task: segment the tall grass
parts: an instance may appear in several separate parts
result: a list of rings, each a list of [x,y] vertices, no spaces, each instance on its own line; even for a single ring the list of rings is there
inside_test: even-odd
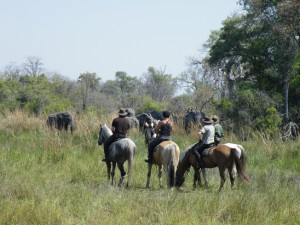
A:
[[[299,142],[284,142],[258,139],[240,143],[234,136],[227,136],[223,142],[238,142],[244,146],[247,152],[248,160],[247,173],[251,179],[249,184],[244,184],[238,181],[235,189],[231,190],[228,178],[223,192],[217,192],[220,181],[217,168],[208,170],[209,187],[192,190],[192,183],[193,175],[192,170],[187,176],[185,185],[179,190],[169,191],[159,188],[157,176],[157,169],[153,167],[150,190],[145,189],[147,170],[147,165],[143,161],[147,154],[143,136],[134,130],[129,136],[136,142],[138,148],[133,171],[133,183],[130,188],[111,186],[107,181],[105,164],[100,160],[103,156],[103,146],[98,146],[97,141],[100,123],[106,123],[110,125],[112,116],[75,115],[76,124],[77,128],[73,135],[48,129],[45,124],[46,116],[38,117],[32,117],[20,112],[0,117],[0,141],[1,145],[0,154],[0,224],[300,224],[300,163]],[[192,143],[196,141],[195,136],[186,136],[181,128],[176,128],[173,139],[182,150]],[[121,176],[116,169],[116,177]]]

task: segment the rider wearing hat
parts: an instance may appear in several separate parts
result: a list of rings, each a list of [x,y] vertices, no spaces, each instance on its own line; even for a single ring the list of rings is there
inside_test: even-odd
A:
[[[123,138],[126,138],[126,136],[130,127],[130,125],[129,120],[125,118],[128,114],[125,108],[120,108],[118,113],[119,117],[115,118],[112,122],[112,129],[113,135],[112,135],[105,141],[104,146],[104,151],[105,157],[102,161],[106,162],[109,161],[108,152],[109,154],[109,147],[113,142]]]
[[[214,144],[215,133],[215,129],[213,125],[213,120],[209,117],[204,117],[206,118],[202,119],[203,126],[198,133],[199,138],[199,140],[202,134],[202,138],[199,144],[201,145],[196,144],[196,146],[192,148],[192,150],[197,158],[198,160],[197,167],[200,168],[204,167],[203,163],[201,159],[202,154],[204,150],[213,146]]]
[[[215,114],[212,118],[213,122],[214,122],[215,132],[215,145],[219,145],[221,141],[221,138],[224,137],[224,134],[222,126],[220,125],[218,117]]]
[[[144,161],[148,163],[151,164],[153,163],[153,152],[156,146],[162,142],[164,141],[171,140],[171,136],[173,124],[169,119],[170,115],[170,112],[168,111],[163,111],[163,119],[160,121],[155,129],[155,132],[158,136],[154,139],[148,144],[148,159],[147,159]]]

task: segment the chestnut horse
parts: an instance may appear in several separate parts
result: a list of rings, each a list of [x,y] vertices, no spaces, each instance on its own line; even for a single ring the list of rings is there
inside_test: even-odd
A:
[[[218,167],[221,180],[219,190],[223,189],[226,178],[225,173],[226,169],[228,170],[230,178],[231,183],[231,187],[234,187],[234,184],[237,172],[242,181],[249,181],[248,177],[245,174],[246,163],[247,159],[245,150],[242,146],[236,144],[228,143],[222,145],[214,146],[210,148],[206,156],[202,156],[205,169],[206,168],[213,168]],[[184,182],[185,174],[189,169],[192,165],[195,171],[194,182],[194,186],[197,181],[201,182],[200,174],[198,169],[195,169],[197,160],[194,154],[191,150],[191,148],[189,148],[181,153],[180,159],[177,170],[176,177],[176,182],[175,186],[180,187]]]
[[[169,141],[164,141],[159,144],[154,150],[153,157],[153,164],[148,163],[147,183],[145,188],[149,188],[150,184],[151,173],[152,165],[154,164],[158,166],[159,170],[158,174],[159,182],[160,187],[162,187],[162,171],[164,168],[165,172],[167,181],[167,185],[168,189],[170,189],[174,187],[175,183],[176,171],[178,164],[180,152],[180,150],[178,146],[175,142],[168,140]]]

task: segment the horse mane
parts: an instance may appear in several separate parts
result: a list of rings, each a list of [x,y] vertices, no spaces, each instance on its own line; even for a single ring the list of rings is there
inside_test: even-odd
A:
[[[105,136],[109,136],[112,135],[112,132],[109,127],[105,124],[101,126],[102,130],[102,132],[105,132],[103,133]]]
[[[191,148],[190,147],[186,149],[181,152],[179,159],[179,163],[181,163],[185,158],[188,154],[188,152],[189,152]]]

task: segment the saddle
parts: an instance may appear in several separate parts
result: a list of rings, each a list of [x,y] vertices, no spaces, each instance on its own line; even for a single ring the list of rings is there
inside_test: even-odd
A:
[[[196,153],[196,152],[202,157],[207,157],[210,149],[215,146],[213,145],[209,146],[206,148],[200,151],[199,152],[198,146],[199,148],[199,143],[198,143],[192,146],[192,151],[195,155]]]
[[[115,139],[113,143],[118,141],[122,139],[125,139],[123,138],[119,137]]]
[[[207,157],[208,155],[209,150],[214,146],[209,146],[211,147],[206,148],[202,151],[203,152],[199,154],[203,157]]]
[[[158,150],[157,146],[161,144],[162,142],[166,141],[170,141],[170,139],[162,139],[162,141],[155,146],[153,150],[153,153],[157,151]]]

